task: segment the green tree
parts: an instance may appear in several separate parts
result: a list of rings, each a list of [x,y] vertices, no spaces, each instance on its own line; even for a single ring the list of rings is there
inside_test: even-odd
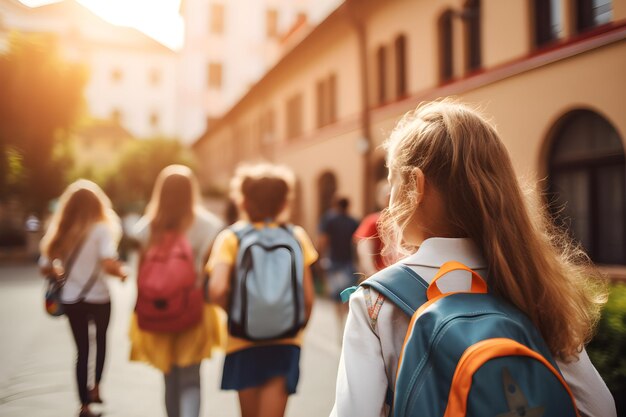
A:
[[[162,138],[155,138],[130,142],[122,148],[118,162],[107,176],[104,187],[116,207],[122,212],[132,208],[143,207],[149,199],[157,176],[162,169],[171,164],[183,164],[193,168],[193,159],[188,149],[177,140]]]
[[[59,55],[56,39],[50,35],[28,35],[13,33],[10,39],[9,49],[0,56],[0,89],[2,96],[0,103],[0,194],[1,198],[20,197],[28,210],[43,211],[50,199],[60,193],[66,184],[65,172],[71,167],[71,161],[64,145],[70,128],[83,104],[83,90],[86,80],[86,70],[80,65],[66,62]]]

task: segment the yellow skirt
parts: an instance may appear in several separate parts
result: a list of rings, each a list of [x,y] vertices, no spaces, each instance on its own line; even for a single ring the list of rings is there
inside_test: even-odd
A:
[[[210,358],[214,348],[224,349],[226,338],[226,315],[220,307],[214,305],[204,304],[203,321],[190,329],[177,333],[159,333],[142,330],[138,325],[136,314],[132,316],[130,327],[130,335],[131,345],[130,360],[148,363],[165,373],[168,373],[172,365],[183,367],[199,363],[205,358]]]

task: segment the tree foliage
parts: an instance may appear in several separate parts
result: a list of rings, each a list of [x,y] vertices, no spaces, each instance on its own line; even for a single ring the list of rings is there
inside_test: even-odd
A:
[[[626,349],[626,284],[612,284],[608,302],[605,306],[598,326],[596,335],[587,348],[588,353],[592,361],[616,399],[618,415],[626,414],[626,357],[624,353]]]
[[[63,145],[68,132],[83,104],[83,91],[86,81],[86,70],[80,65],[66,62],[60,56],[55,38],[50,35],[27,35],[15,33],[11,35],[8,51],[0,55],[0,89],[2,96],[0,103],[0,197],[18,196],[29,210],[42,211],[49,200],[60,193],[65,185],[65,173],[71,163]]]
[[[171,164],[182,164],[192,167],[193,163],[189,150],[176,140],[163,138],[155,138],[153,139],[137,140],[129,143],[121,150],[118,162],[108,174],[104,186],[105,190],[112,200],[115,206],[122,212],[132,208],[142,208],[149,199],[157,176],[162,169]]]

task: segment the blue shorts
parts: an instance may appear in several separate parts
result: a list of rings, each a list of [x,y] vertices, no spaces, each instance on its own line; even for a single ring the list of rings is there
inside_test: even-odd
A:
[[[221,390],[241,390],[261,386],[271,378],[282,376],[286,377],[286,389],[288,394],[295,394],[299,378],[300,347],[292,345],[269,345],[252,347],[231,353],[225,357],[222,377]]]

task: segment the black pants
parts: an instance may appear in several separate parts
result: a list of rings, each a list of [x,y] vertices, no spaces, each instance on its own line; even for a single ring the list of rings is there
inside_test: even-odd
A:
[[[79,396],[82,404],[86,404],[90,403],[87,385],[88,379],[89,337],[88,330],[89,322],[94,321],[96,329],[96,354],[95,383],[98,384],[101,379],[104,366],[106,351],[106,334],[110,318],[111,307],[111,303],[101,304],[96,304],[84,302],[79,302],[74,304],[64,304],[65,309],[77,348],[76,375]]]

